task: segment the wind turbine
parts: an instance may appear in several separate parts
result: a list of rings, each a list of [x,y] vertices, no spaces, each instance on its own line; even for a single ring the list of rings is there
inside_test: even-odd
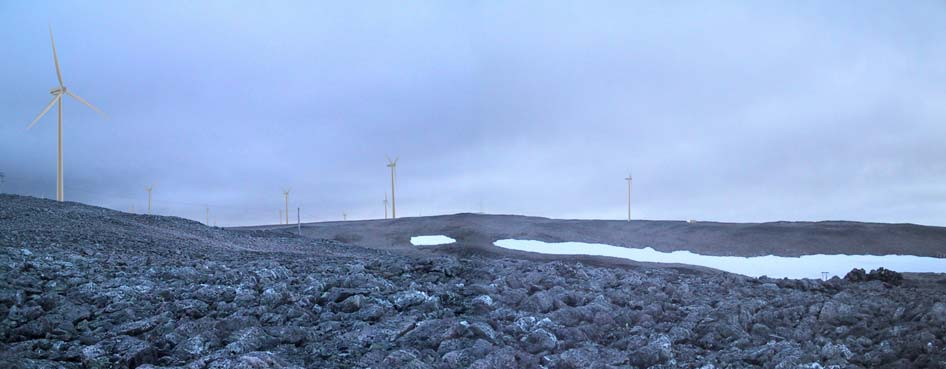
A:
[[[385,156],[388,161],[387,167],[391,168],[391,187],[392,191],[391,195],[391,199],[392,219],[396,219],[396,212],[395,189],[396,167],[398,159],[397,157],[392,161],[389,157]]]
[[[383,200],[384,206],[384,219],[387,219],[388,217],[388,203],[387,194],[385,191],[384,202]]]
[[[152,197],[153,183],[152,185],[145,187],[145,189],[148,193],[148,212],[149,216],[151,213]]]
[[[286,208],[285,215],[285,224],[289,225],[289,215],[288,198],[291,188],[289,189],[284,189],[283,193],[285,197],[285,210]]]
[[[63,169],[62,132],[62,100],[63,94],[68,95],[90,108],[107,119],[107,115],[91,104],[77,95],[68,90],[64,85],[58,60],[52,31],[50,26],[49,30],[54,60],[59,86],[50,90],[50,92],[54,97],[42,111],[29,125],[27,129],[32,128],[51,108],[55,103],[58,108],[58,145],[57,168],[57,201],[64,202]]]
[[[347,213],[345,212],[343,212],[343,221],[347,221]]]
[[[631,220],[631,192],[632,176],[629,174],[627,178],[625,178],[628,184],[628,193],[627,197],[628,205],[628,222],[632,221]]]

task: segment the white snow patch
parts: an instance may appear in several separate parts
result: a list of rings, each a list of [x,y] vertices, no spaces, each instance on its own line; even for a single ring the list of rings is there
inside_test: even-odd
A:
[[[644,262],[677,263],[703,266],[753,277],[766,276],[776,278],[805,278],[820,279],[823,271],[832,276],[843,276],[853,268],[861,268],[868,271],[881,267],[900,272],[925,272],[946,273],[946,259],[905,255],[828,255],[820,254],[797,257],[766,256],[754,257],[719,256],[701,255],[686,251],[660,252],[648,247],[642,249],[621,247],[603,244],[576,242],[547,243],[541,241],[529,240],[504,239],[493,243],[499,247],[516,250],[559,255],[595,255],[624,258]]]
[[[410,241],[412,245],[417,246],[427,246],[438,245],[451,244],[456,242],[456,240],[446,236],[442,235],[425,235],[423,236],[417,236],[411,237]]]

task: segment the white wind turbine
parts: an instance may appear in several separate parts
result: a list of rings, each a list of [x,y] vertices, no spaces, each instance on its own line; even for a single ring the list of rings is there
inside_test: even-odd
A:
[[[396,212],[395,189],[396,167],[398,159],[397,157],[392,161],[389,157],[385,156],[388,161],[387,167],[391,168],[391,199],[392,219],[396,219]]]
[[[152,203],[152,199],[153,183],[150,185],[145,187],[146,192],[147,190],[148,196],[148,203],[147,214],[151,215]]]
[[[49,91],[54,97],[50,102],[34,120],[30,124],[27,129],[33,127],[51,108],[55,103],[58,107],[58,146],[57,169],[57,201],[64,202],[63,173],[62,127],[62,100],[63,94],[68,95],[87,106],[107,119],[107,115],[91,104],[77,95],[68,90],[64,85],[58,60],[52,31],[50,26],[50,36],[54,60],[59,86]]]
[[[384,201],[383,199],[384,209],[384,219],[387,219],[388,217],[388,203],[387,194],[385,191]],[[2,179],[2,176],[0,176],[0,179]]]
[[[289,225],[289,215],[288,198],[291,188],[288,188],[283,191],[283,193],[285,197],[285,224]]]
[[[627,195],[628,207],[628,222],[632,221],[631,220],[631,193],[632,177],[629,172],[629,176],[625,178],[628,184],[628,191]]]

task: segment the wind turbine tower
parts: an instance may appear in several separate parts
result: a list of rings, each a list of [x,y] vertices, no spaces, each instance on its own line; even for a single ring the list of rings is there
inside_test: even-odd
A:
[[[627,178],[624,179],[627,181],[628,187],[627,197],[628,205],[628,222],[632,221],[631,220],[631,194],[632,176],[629,174]]]
[[[387,219],[388,217],[388,203],[387,194],[385,191],[384,202],[383,200],[384,208],[384,219]],[[1,177],[0,179],[2,179]]]
[[[388,161],[387,167],[391,168],[391,199],[392,219],[396,219],[396,207],[395,192],[396,172],[396,168],[397,162],[399,158],[395,158],[393,161],[388,157],[386,157]]]
[[[285,224],[289,225],[289,216],[288,197],[291,189],[287,189],[283,191],[283,192],[285,199]]]
[[[58,144],[57,167],[57,187],[56,191],[57,197],[57,201],[64,202],[63,169],[62,130],[62,101],[63,95],[68,95],[83,104],[87,106],[97,113],[107,118],[105,114],[97,108],[82,98],[68,90],[64,85],[54,41],[52,31],[50,26],[50,36],[54,60],[59,86],[50,90],[50,92],[54,97],[41,112],[29,125],[27,129],[31,128],[51,109],[53,105],[57,105],[58,115]]]
[[[153,184],[151,185],[146,187],[145,189],[148,193],[148,212],[149,216],[151,214],[152,202],[152,196]]]

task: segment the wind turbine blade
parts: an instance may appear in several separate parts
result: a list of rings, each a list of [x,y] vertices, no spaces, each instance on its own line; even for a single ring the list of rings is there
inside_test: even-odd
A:
[[[54,61],[58,80],[61,88],[64,85],[59,64],[56,50],[55,43],[52,31],[51,26],[49,28],[52,47],[53,52],[54,56]]]
[[[102,111],[85,100],[77,95],[67,90],[66,93],[70,96],[87,106],[102,116],[103,118],[108,119],[108,115],[103,112]]]
[[[389,156],[387,155],[385,155],[385,157],[389,164],[392,162]]]
[[[61,97],[61,95],[56,95],[50,102],[34,120],[28,125],[27,129],[29,129],[37,123],[54,105]]]

